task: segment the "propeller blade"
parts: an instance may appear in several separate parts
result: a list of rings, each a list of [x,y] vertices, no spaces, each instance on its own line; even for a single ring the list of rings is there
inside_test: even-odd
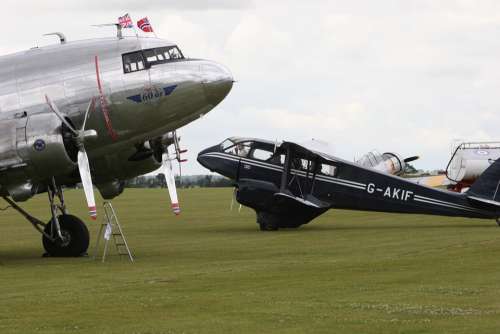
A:
[[[81,130],[82,132],[85,131],[86,125],[87,120],[91,111],[94,110],[95,106],[95,98],[93,97],[88,106],[85,114],[83,124]]]
[[[52,102],[48,96],[49,95],[45,95],[46,101],[49,107],[58,117],[73,133],[73,134],[78,135],[78,131],[76,131],[73,127],[66,119],[55,104]]]
[[[91,219],[96,220],[97,214],[94,193],[91,175],[90,170],[89,161],[85,150],[79,150],[77,158],[78,160],[78,166],[88,206]]]
[[[419,156],[412,156],[414,157],[409,157],[403,160],[406,163],[408,163],[419,159]]]
[[[167,152],[162,155],[162,171],[165,176],[166,181],[172,205],[172,209],[175,215],[179,215],[181,211],[178,200],[174,175],[171,161]]]

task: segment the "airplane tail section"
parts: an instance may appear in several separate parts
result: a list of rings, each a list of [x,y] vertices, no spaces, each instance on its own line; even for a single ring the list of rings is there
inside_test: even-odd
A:
[[[498,159],[488,168],[484,171],[478,179],[475,181],[467,192],[468,198],[474,202],[479,202],[483,204],[487,204],[496,206],[500,208],[500,159]]]

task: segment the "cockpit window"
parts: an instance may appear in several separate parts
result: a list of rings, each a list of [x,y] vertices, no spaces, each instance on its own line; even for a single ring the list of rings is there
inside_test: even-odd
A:
[[[220,144],[222,150],[225,151],[226,149],[231,147],[235,145],[236,144],[232,141],[228,139],[226,140],[225,141],[221,143],[221,146]]]
[[[182,59],[183,57],[183,56],[180,50],[176,47],[173,47],[168,50],[168,52],[171,60],[172,59]]]
[[[145,65],[144,57],[142,51],[137,52],[125,54],[123,56],[123,61],[124,71],[125,73],[129,73],[144,70],[146,66]]]
[[[241,143],[234,144],[225,148],[223,152],[242,157],[247,157],[251,149],[251,142],[239,142]]]
[[[228,139],[220,144],[221,150],[229,154],[247,158],[257,160],[268,162],[278,165],[283,164],[284,159],[284,155],[275,153],[275,147],[273,144],[256,141],[245,141],[232,139]]]
[[[127,73],[135,72],[149,68],[152,66],[178,60],[184,59],[183,54],[177,46],[170,46],[168,47],[164,47],[144,50],[126,54],[123,55],[123,60],[124,72]]]

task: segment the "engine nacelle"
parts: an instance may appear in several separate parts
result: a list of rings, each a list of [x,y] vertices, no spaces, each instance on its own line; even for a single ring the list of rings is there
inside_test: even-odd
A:
[[[61,122],[55,114],[44,113],[28,116],[23,116],[13,119],[0,121],[0,164],[0,182],[2,186],[15,201],[24,201],[36,194],[38,186],[53,177],[65,176],[71,173],[75,168],[77,149],[74,145],[71,133],[62,126]]]
[[[70,132],[65,130],[65,128],[55,114],[44,113],[30,116],[27,121],[24,141],[20,140],[17,144],[17,151],[22,160],[34,167],[35,171],[34,177],[38,179],[44,179],[56,176],[66,175],[72,172],[76,166],[76,159],[77,149],[74,145]]]
[[[125,184],[123,181],[116,180],[114,181],[102,184],[98,184],[96,185],[101,194],[102,198],[106,200],[110,200],[118,196],[123,193]]]

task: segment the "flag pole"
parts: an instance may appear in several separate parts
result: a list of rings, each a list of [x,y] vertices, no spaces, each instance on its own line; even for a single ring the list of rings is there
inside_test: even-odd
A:
[[[153,31],[153,33],[156,39],[157,38],[159,37],[157,35],[155,29],[152,28],[152,26],[151,21],[149,22],[151,27]],[[149,18],[148,19],[149,21]]]
[[[139,40],[139,37],[138,32],[135,26],[135,24],[133,24],[133,29],[136,36],[137,40]]]
[[[138,41],[139,41],[139,37],[138,32],[136,29],[136,27],[133,20],[132,19],[129,13],[126,14],[129,15],[130,19],[132,23],[132,28],[135,34]]]

